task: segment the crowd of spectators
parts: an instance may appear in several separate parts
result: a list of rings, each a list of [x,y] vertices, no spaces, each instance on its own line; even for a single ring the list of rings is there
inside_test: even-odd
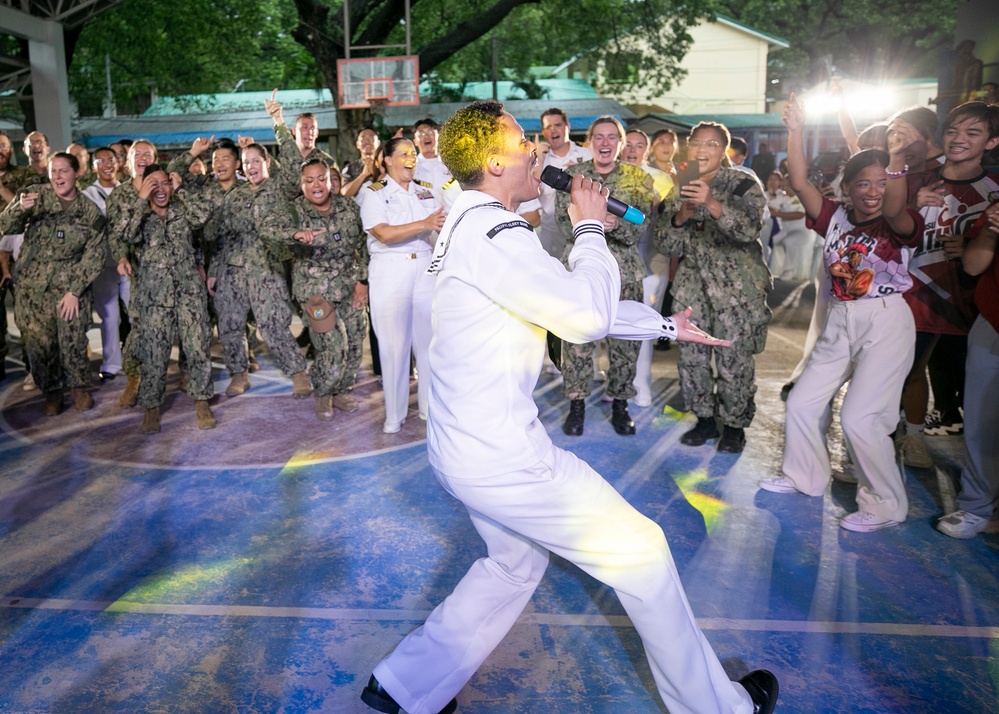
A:
[[[932,110],[908,108],[863,132],[843,131],[851,153],[834,180],[815,182],[802,139],[804,110],[792,96],[786,104],[787,156],[761,142],[753,148],[718,122],[700,122],[683,142],[668,128],[650,136],[609,116],[597,118],[577,144],[565,112],[555,107],[541,115],[542,137],[535,136],[536,176],[550,166],[599,181],[648,217],[641,226],[608,214],[603,230],[621,273],[621,299],[643,301],[665,314],[691,307],[697,324],[732,347],[682,343],[677,370],[686,407],[698,421],[680,440],[693,448],[716,442],[719,452],[741,453],[756,409],[755,357],[766,345],[772,280],[816,280],[816,305],[805,356],[781,394],[788,402],[783,473],[760,483],[768,491],[819,496],[833,476],[858,482],[858,511],[842,519],[843,528],[870,532],[905,520],[908,502],[895,460],[919,469],[933,466],[924,434],[966,436],[959,509],[941,519],[938,529],[955,537],[973,537],[992,520],[999,488],[996,428],[999,280],[995,251],[999,222],[999,175],[982,168],[983,156],[999,144],[999,107],[975,100],[954,108],[939,126]],[[123,376],[122,408],[142,406],[141,432],[158,433],[171,349],[180,343],[181,388],[194,399],[198,428],[214,428],[211,344],[216,333],[229,379],[224,395],[234,399],[249,389],[262,345],[290,382],[294,398],[312,398],[318,420],[360,408],[352,393],[367,338],[374,371],[381,377],[387,434],[398,433],[408,416],[410,380],[418,380],[417,417],[426,419],[434,276],[430,264],[439,231],[462,188],[438,154],[438,125],[428,118],[387,137],[366,126],[356,136],[357,157],[333,157],[316,146],[320,127],[310,113],[288,125],[274,96],[263,106],[274,122],[276,152],[249,138],[199,139],[165,165],[152,142],[141,138],[53,153],[44,134],[31,131],[23,144],[27,165],[15,167],[10,139],[0,134],[0,194],[7,207],[0,216],[2,293],[13,306],[28,375],[23,388],[41,390],[45,415],[62,413],[66,394],[81,413],[94,407],[87,332],[95,322],[100,326],[102,384]],[[600,344],[552,343],[550,373],[561,372],[568,409],[562,431],[581,437],[593,379],[605,379],[613,429],[623,437],[636,433],[628,406],[650,406],[653,343],[606,339],[608,370],[600,369]],[[537,200],[522,204],[519,212],[551,259],[566,262],[574,244],[565,195],[544,185]],[[841,409],[848,467],[834,474],[826,445],[831,399],[846,381],[851,385]],[[7,307],[0,309],[1,355],[7,357]]]

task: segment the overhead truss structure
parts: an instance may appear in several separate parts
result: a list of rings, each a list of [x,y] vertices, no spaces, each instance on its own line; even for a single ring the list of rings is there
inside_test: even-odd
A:
[[[123,2],[123,0],[0,0],[0,34],[7,34],[22,38],[31,38],[35,19],[59,23],[66,31],[80,26],[101,13]],[[31,80],[31,68],[29,62],[21,57],[0,55],[0,94],[13,91],[20,95]]]

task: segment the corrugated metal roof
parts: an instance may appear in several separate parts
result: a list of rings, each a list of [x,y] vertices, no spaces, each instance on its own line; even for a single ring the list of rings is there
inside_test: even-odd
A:
[[[537,86],[548,91],[545,101],[557,102],[569,100],[588,99],[599,99],[597,92],[587,81],[579,79],[536,79]],[[493,97],[493,82],[471,82],[462,87],[456,83],[444,83],[443,86],[456,91],[461,90],[465,96],[477,99],[488,99]],[[526,100],[527,98],[523,90],[519,88],[511,81],[497,81],[497,95],[501,102],[510,97],[514,97],[518,100]],[[430,84],[425,82],[420,84],[420,92],[425,95],[430,93]]]
[[[143,117],[217,113],[252,112],[262,111],[265,100],[271,99],[272,91],[250,91],[216,94],[187,95],[178,97],[158,97],[142,115]],[[327,89],[313,89],[311,90],[279,90],[277,97],[285,109],[294,110],[309,109],[326,106],[330,107],[334,106],[331,92]]]
[[[240,94],[259,95],[258,109],[251,111],[146,115],[135,117],[93,118],[80,120],[74,127],[74,137],[91,148],[125,138],[145,138],[162,148],[188,147],[196,137],[216,136],[236,139],[237,135],[250,136],[259,141],[273,142],[273,123],[263,108],[263,100],[270,97],[270,92],[259,93],[249,92]],[[598,116],[613,115],[626,123],[638,117],[630,110],[612,99],[595,98],[584,100],[514,100],[503,104],[528,133],[541,132],[540,117],[542,112],[556,105],[565,111],[576,130],[585,129]],[[466,103],[437,103],[385,108],[385,124],[391,126],[410,126],[418,120],[429,116],[440,124]],[[285,103],[283,95],[279,92],[279,99],[288,111],[285,116],[289,121],[296,114],[309,110],[315,114],[322,134],[330,134],[337,126],[335,109],[331,106],[301,104],[295,108]]]
[[[641,119],[641,123],[654,122],[685,132],[702,121],[711,121],[723,124],[731,131],[735,132],[758,129],[784,129],[781,114],[772,113],[758,114],[692,114],[688,115],[661,113],[645,114]],[[808,119],[808,126],[821,126],[838,127],[838,119],[836,115],[826,115]]]

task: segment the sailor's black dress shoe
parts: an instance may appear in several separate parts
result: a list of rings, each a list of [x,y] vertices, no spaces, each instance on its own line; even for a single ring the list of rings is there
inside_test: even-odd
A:
[[[398,714],[402,708],[381,685],[373,674],[361,694],[361,701],[371,708],[384,714]],[[438,714],[450,714],[457,709],[457,699],[452,699]]]
[[[749,693],[754,705],[753,714],[771,714],[778,698],[779,690],[778,681],[774,674],[766,670],[754,670],[738,681]]]

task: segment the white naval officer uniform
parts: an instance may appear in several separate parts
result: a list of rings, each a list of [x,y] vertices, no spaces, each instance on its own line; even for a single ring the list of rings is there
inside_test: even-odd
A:
[[[382,180],[361,190],[366,194],[360,204],[363,227],[368,233],[367,243],[370,255],[369,272],[369,297],[372,326],[378,339],[386,413],[384,430],[389,434],[398,431],[407,416],[409,397],[410,354],[415,353],[418,376],[418,402],[420,416],[426,417],[430,369],[428,354],[431,335],[430,312],[434,280],[427,272],[430,263],[434,231],[424,231],[398,243],[384,244],[371,234],[370,229],[380,224],[396,226],[423,220],[442,205],[439,196],[428,184],[413,179],[406,190],[387,175]]]
[[[374,670],[374,676],[409,714],[436,714],[455,696],[511,628],[536,589],[554,551],[615,590],[643,640],[659,692],[672,713],[749,714],[754,706],[742,686],[729,680],[691,613],[661,527],[632,508],[604,479],[579,458],[554,446],[540,420],[532,394],[543,363],[546,329],[580,344],[609,336],[636,339],[676,335],[674,321],[637,302],[619,302],[620,278],[617,263],[607,248],[601,223],[586,220],[574,226],[575,244],[569,258],[571,272],[545,253],[529,224],[485,193],[467,189],[458,199],[440,234],[431,271],[438,271],[434,293],[431,392],[427,439],[429,460],[440,483],[466,506],[476,530],[487,544],[488,556],[475,562],[450,596]]]
[[[413,174],[414,178],[431,184],[434,189],[440,191],[446,183],[452,179],[452,175],[450,171],[439,157],[440,156],[428,158],[420,154],[417,158],[417,163]]]

